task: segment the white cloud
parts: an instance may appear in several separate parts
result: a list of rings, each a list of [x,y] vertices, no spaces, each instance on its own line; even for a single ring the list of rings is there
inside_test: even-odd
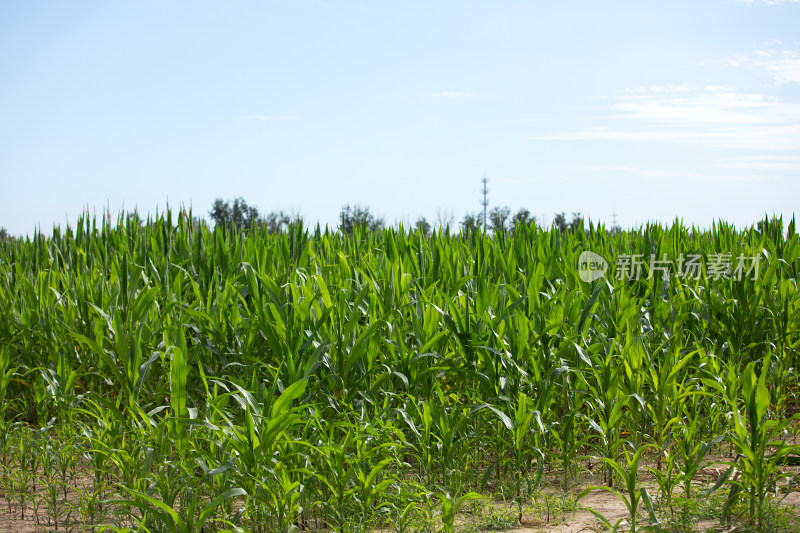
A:
[[[780,57],[763,62],[762,65],[770,74],[774,79],[780,83],[800,83],[800,53],[793,51],[784,51]]]
[[[494,183],[511,184],[523,184],[532,183],[535,181],[531,178],[503,178],[499,179],[490,180]]]
[[[738,55],[722,59],[721,62],[734,67],[744,67],[750,69],[763,69],[777,84],[792,83],[800,83],[800,51],[782,48],[782,42],[778,40],[765,42],[762,49],[756,50],[753,56]],[[715,61],[707,61],[700,64],[711,64]]]
[[[747,4],[752,5],[759,5],[772,6],[779,5],[796,3],[800,3],[800,0],[737,0],[738,2]]]
[[[684,93],[691,92],[696,90],[694,86],[686,84],[679,85],[671,84],[662,85],[645,87],[629,88],[620,90],[617,94],[624,95],[643,95]]]
[[[728,87],[709,86],[703,89],[681,85],[624,90],[603,109],[608,113],[598,118],[607,124],[594,127],[586,127],[566,133],[528,138],[538,140],[641,140],[705,144],[730,148],[795,151],[800,148],[800,103],[781,101],[763,94],[738,92]]]
[[[630,174],[639,177],[651,178],[676,179],[685,179],[695,181],[699,180],[716,182],[720,181],[729,182],[750,182],[763,181],[769,179],[767,175],[753,174],[728,174],[685,172],[662,169],[643,167],[621,166],[590,166],[585,169],[594,172],[625,174]]]
[[[256,114],[252,115],[246,115],[234,117],[234,119],[239,120],[248,120],[271,121],[284,121],[297,120],[300,118],[296,116],[285,116],[265,115],[261,115]]]
[[[618,115],[623,115],[628,118],[652,123],[681,124],[741,125],[746,124],[792,124],[800,121],[800,104],[783,104],[774,99],[761,94],[736,93],[730,90],[721,90],[715,87],[690,92],[643,94],[621,99],[611,105],[610,110]]]
[[[438,93],[432,95],[433,97],[444,98],[468,98],[473,96],[473,94],[467,92],[451,91],[446,91]]]
[[[739,55],[731,58],[726,58],[722,61],[732,66],[737,67],[745,64],[749,61],[747,56],[743,56]]]
[[[629,174],[633,174],[644,177],[662,178],[677,178],[698,179],[703,177],[703,174],[692,172],[684,172],[642,167],[611,165],[587,166],[587,170],[595,172],[609,172]]]
[[[744,170],[796,171],[800,171],[800,156],[769,156],[762,155],[758,156],[743,156],[728,159],[722,166],[735,169]]]

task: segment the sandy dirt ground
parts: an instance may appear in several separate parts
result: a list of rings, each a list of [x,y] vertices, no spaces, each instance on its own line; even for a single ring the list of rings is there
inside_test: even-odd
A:
[[[519,533],[572,533],[600,531],[599,523],[593,514],[586,509],[590,508],[600,513],[612,524],[628,516],[627,509],[622,501],[616,496],[604,490],[594,490],[581,499],[578,511],[559,515],[548,522],[541,516],[535,515],[529,511],[524,514],[521,526],[507,530]],[[44,505],[40,506],[38,522],[35,516],[33,507],[29,504],[23,521],[17,505],[12,503],[10,512],[1,488],[0,491],[0,533],[27,533],[55,531],[54,526],[48,524]],[[728,529],[720,526],[719,522],[709,520],[697,523],[695,531],[707,531],[724,532]],[[640,476],[641,482],[655,498],[656,490],[652,474],[642,469]],[[792,506],[800,511],[800,492],[791,492],[784,499],[782,505]],[[597,480],[585,474],[574,493],[581,487],[599,484]],[[544,490],[556,494],[560,494],[553,479],[545,479]],[[795,472],[800,479],[800,467],[786,467]],[[725,467],[721,464],[716,467],[716,471],[722,471]],[[80,527],[73,527],[71,531],[81,531]],[[57,531],[70,531],[61,527]],[[501,507],[509,507],[499,504],[492,504]],[[89,482],[86,477],[82,482]],[[739,529],[729,530],[733,533]],[[642,507],[643,517],[645,512]],[[714,458],[720,460],[724,458]]]
[[[588,511],[578,510],[573,518],[570,513],[563,522],[546,524],[541,520],[534,517],[524,517],[522,526],[512,530],[521,533],[557,533],[576,533],[580,531],[590,531],[587,527],[597,526],[596,518]],[[56,531],[52,526],[46,527],[47,520],[42,516],[38,525],[33,516],[32,508],[27,511],[25,520],[21,520],[16,508],[13,513],[9,514],[7,506],[0,508],[0,533],[27,533]],[[627,511],[619,499],[607,492],[598,490],[591,493],[581,501],[581,505],[591,507],[613,522],[628,515]],[[58,531],[65,531],[62,527]]]

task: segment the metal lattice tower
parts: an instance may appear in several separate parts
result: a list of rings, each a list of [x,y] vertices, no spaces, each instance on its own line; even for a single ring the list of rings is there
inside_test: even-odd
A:
[[[484,175],[482,179],[483,187],[482,191],[483,199],[481,203],[483,207],[483,224],[486,228],[487,220],[488,194],[488,190],[487,186],[488,182],[484,170]]]

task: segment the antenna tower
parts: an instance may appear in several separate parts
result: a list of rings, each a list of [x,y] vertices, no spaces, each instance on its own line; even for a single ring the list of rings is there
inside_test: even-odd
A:
[[[487,186],[488,182],[484,170],[484,175],[482,179],[483,187],[482,192],[483,198],[481,204],[483,207],[483,224],[485,228],[487,223],[487,218],[488,196],[488,190]]]

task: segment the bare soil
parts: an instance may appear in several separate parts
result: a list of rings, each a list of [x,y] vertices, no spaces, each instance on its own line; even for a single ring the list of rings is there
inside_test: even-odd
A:
[[[533,512],[529,505],[525,507],[521,526],[506,530],[520,533],[572,533],[601,531],[599,522],[588,509],[592,509],[601,514],[612,524],[629,516],[625,504],[614,494],[599,489],[591,492],[580,500],[578,509],[574,512],[561,513],[547,520],[546,516]],[[38,516],[32,502],[27,503],[24,520],[17,503],[13,501],[9,510],[2,488],[0,488],[0,533],[27,533],[56,531],[43,503],[39,505]],[[713,483],[716,477],[728,467],[721,462],[727,459],[717,455],[712,466],[704,470],[698,481],[704,484]],[[57,531],[83,531],[79,524],[77,491],[70,490],[66,503],[75,508],[70,524],[66,528],[61,524]],[[575,497],[585,487],[603,484],[588,470],[584,470],[580,480],[570,491]],[[560,477],[556,471],[546,476],[543,485],[543,492],[553,495],[565,495],[558,485]],[[707,520],[697,523],[695,531],[733,532],[739,529],[722,527],[718,521]],[[654,498],[657,490],[653,475],[643,467],[640,471],[640,481]],[[800,491],[792,490],[785,497],[781,505],[794,507],[800,513]],[[83,475],[72,481],[79,486],[89,486],[91,478]],[[793,472],[800,480],[800,466],[787,466],[784,470]],[[497,502],[491,502],[496,508],[510,510],[510,505]],[[40,488],[37,498],[44,498],[43,492]]]

